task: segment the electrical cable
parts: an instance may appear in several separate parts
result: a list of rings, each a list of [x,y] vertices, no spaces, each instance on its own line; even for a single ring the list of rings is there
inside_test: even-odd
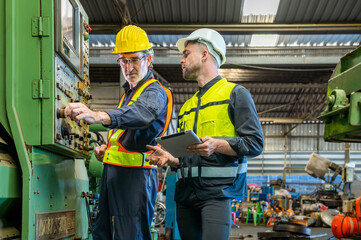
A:
[[[90,213],[90,209],[88,200],[88,196],[85,195],[84,197],[86,205],[86,209],[88,218],[88,222],[91,234],[92,232],[93,234],[93,224]]]
[[[105,143],[103,136],[98,132],[93,132],[96,134],[98,142],[99,141],[101,142],[99,143],[106,144],[106,141]]]
[[[340,228],[342,236],[345,237],[344,233],[343,232],[343,228],[342,230],[343,226],[343,224],[345,217],[346,219],[346,214],[345,214],[341,222],[341,228]]]
[[[93,139],[89,141],[89,145],[91,145],[91,143],[95,143],[99,145],[99,146],[103,145],[99,142],[100,141],[94,140]]]

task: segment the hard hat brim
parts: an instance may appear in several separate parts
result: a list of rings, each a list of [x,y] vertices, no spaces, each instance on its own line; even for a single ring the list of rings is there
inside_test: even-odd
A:
[[[128,54],[140,52],[147,52],[145,51],[152,49],[151,48],[147,49],[138,51],[126,52],[116,52],[115,50],[111,53],[114,54]]]
[[[185,45],[188,41],[195,40],[199,39],[199,37],[192,38],[186,37],[187,38],[182,38],[178,40],[176,44],[178,49],[179,50],[182,55],[183,53],[183,52],[186,46]]]

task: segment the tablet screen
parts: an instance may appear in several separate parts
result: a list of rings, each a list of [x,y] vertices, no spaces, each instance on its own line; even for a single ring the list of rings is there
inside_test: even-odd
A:
[[[179,157],[184,156],[189,154],[186,149],[190,145],[194,144],[201,143],[201,141],[197,135],[191,130],[187,131],[173,134],[161,137],[155,139],[161,146],[164,149],[170,153],[175,157]]]

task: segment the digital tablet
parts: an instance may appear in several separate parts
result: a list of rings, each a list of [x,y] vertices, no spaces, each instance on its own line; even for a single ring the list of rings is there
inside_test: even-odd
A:
[[[159,137],[155,139],[162,147],[163,148],[170,153],[175,157],[180,157],[189,154],[186,149],[189,145],[200,143],[201,143],[201,141],[197,135],[191,130],[173,134],[165,136]]]

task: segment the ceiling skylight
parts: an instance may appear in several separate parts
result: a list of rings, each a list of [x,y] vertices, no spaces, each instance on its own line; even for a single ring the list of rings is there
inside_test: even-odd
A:
[[[249,46],[254,47],[273,47],[277,45],[277,43],[279,35],[277,34],[253,34],[250,42]]]
[[[245,0],[244,2],[242,16],[242,22],[249,23],[273,23],[278,9],[279,3],[280,0]]]
[[[244,1],[243,12],[243,16],[254,15],[276,15],[279,3],[279,0],[246,0]]]

